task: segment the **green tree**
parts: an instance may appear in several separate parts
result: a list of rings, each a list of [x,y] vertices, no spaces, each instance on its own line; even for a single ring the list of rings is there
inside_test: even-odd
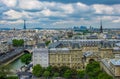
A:
[[[29,64],[31,62],[32,56],[31,54],[24,54],[21,58],[21,62],[26,63],[24,64]]]
[[[10,76],[5,79],[18,79],[18,77],[16,76]]]
[[[38,65],[33,66],[33,71],[32,72],[34,76],[38,77],[42,76],[43,70],[40,64],[36,64]]]
[[[80,70],[77,72],[77,76],[79,79],[84,77],[85,75],[85,71],[84,70]]]
[[[52,66],[48,66],[46,69],[46,71],[47,71],[51,72],[53,67]]]
[[[54,66],[52,68],[52,73],[54,73],[58,72],[59,74],[60,69],[58,67]]]
[[[99,68],[100,68],[100,66],[99,62],[95,62],[95,61],[91,63],[89,63],[86,67],[86,71],[88,72],[95,71],[92,69]]]
[[[53,70],[54,70],[52,66],[48,66],[45,70],[50,72],[50,76],[53,76],[54,72]]]
[[[47,41],[45,43],[47,47],[51,42],[49,41]]]
[[[70,79],[72,75],[72,71],[68,69],[69,70],[66,70],[64,74],[64,78],[69,79]]]
[[[9,75],[10,72],[9,67],[1,65],[0,68],[0,79],[6,79],[8,73]]]
[[[77,70],[72,68],[70,69],[72,73],[71,78],[74,79],[77,77]]]
[[[100,66],[99,62],[95,62],[95,61],[91,63],[89,63],[86,67],[86,72],[90,79],[114,79],[112,77],[105,73],[100,70]]]
[[[12,42],[13,46],[17,47],[25,45],[24,44],[24,40],[23,39],[17,40],[19,39],[13,39]]]
[[[70,69],[69,67],[65,66],[61,66],[59,69],[60,76],[62,76],[63,78],[65,71],[66,71]]]
[[[101,72],[98,76],[98,79],[112,79],[114,78],[110,76],[104,72],[102,74]]]
[[[47,78],[45,79],[48,79],[50,75],[50,72],[48,71],[44,71],[43,76]]]
[[[59,73],[57,72],[55,72],[53,76],[54,77],[59,77]]]

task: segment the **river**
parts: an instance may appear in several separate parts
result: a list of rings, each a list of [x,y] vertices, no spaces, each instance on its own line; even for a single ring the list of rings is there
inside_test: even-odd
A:
[[[14,75],[15,75],[17,70],[21,70],[19,69],[26,64],[22,63],[20,57],[21,59],[21,56],[15,60],[7,65],[10,70],[11,74]],[[23,55],[22,54],[22,56],[23,56]]]
[[[25,66],[25,64],[21,62],[20,58],[17,59],[11,63],[9,64],[9,68],[12,70],[19,70],[24,64]]]

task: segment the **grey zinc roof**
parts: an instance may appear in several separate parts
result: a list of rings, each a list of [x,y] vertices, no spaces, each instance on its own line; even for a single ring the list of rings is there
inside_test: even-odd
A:
[[[56,48],[59,44],[60,46],[61,42],[54,42],[56,43],[52,43],[47,47],[50,48]]]
[[[92,55],[94,53],[89,51],[87,53],[86,51],[83,55],[86,57],[88,57]]]
[[[114,47],[113,50],[120,50],[120,48],[118,47]]]
[[[54,52],[69,52],[69,48],[53,48],[49,49],[49,51]]]
[[[116,46],[120,47],[120,42],[115,44],[117,45]]]
[[[120,59],[110,59],[110,61],[113,65],[120,66]]]

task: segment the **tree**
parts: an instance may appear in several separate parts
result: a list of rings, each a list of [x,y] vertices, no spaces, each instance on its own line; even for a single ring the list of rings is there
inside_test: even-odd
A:
[[[83,69],[82,71],[78,71],[77,74],[78,79],[79,78],[83,78],[85,75],[85,71]]]
[[[33,66],[33,71],[32,72],[34,76],[38,77],[42,76],[43,70],[40,64],[36,64],[38,65]]]
[[[59,74],[60,70],[57,66],[53,66],[52,69],[52,73],[54,73],[58,72]]]
[[[47,41],[45,43],[47,47],[51,42],[49,41]]]
[[[32,59],[32,55],[30,54],[26,54],[21,57],[21,62],[26,63],[24,64],[29,64],[30,63]]]
[[[51,72],[53,67],[52,66],[48,66],[46,69],[47,71]]]
[[[8,73],[10,73],[10,71],[8,67],[6,66],[1,65],[0,68],[0,79],[6,79]]]
[[[19,39],[13,39],[12,42],[13,46],[17,47],[25,45],[24,44],[24,40],[23,39],[17,40]]]
[[[98,76],[98,79],[113,79],[113,78],[104,72],[102,74],[101,72]]]
[[[68,69],[69,70],[66,70],[64,74],[64,78],[69,79],[71,78],[72,72],[72,71]]]
[[[100,66],[99,62],[94,62],[96,61],[93,62],[88,64],[86,68],[86,72],[90,79],[114,79],[112,77],[105,73],[104,73],[100,70]]]
[[[18,79],[18,77],[16,76],[10,76],[5,79]]]
[[[50,72],[48,71],[44,71],[43,76],[47,78],[45,79],[48,79],[50,75]]]
[[[59,77],[59,73],[57,72],[55,72],[53,76],[54,77]]]
[[[72,79],[76,79],[77,75],[77,70],[72,68],[70,68],[70,69],[72,73],[71,72],[71,77]]]
[[[65,66],[61,66],[59,69],[60,76],[62,76],[63,78],[65,71],[66,71],[70,69],[69,67]]]

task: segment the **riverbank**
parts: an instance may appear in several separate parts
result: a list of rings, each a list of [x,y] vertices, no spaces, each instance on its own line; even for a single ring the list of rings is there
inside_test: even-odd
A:
[[[23,53],[22,53],[18,55],[17,56],[10,60],[5,63],[1,64],[5,66],[6,66],[13,62],[14,61],[19,58],[23,55],[25,54]]]
[[[17,48],[11,51],[9,51],[0,56],[0,65],[2,65],[8,62],[14,58],[22,54],[24,49],[22,48]]]

